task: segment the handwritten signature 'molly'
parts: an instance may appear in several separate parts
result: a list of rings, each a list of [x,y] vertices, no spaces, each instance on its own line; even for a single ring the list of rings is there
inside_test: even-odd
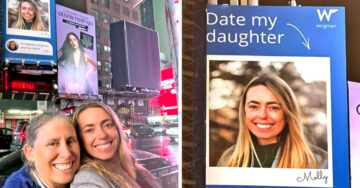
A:
[[[298,182],[311,181],[320,180],[324,180],[326,185],[328,182],[328,176],[323,175],[323,171],[321,170],[317,171],[316,170],[316,175],[314,176],[311,171],[307,173],[305,172],[304,171],[304,176],[297,177],[296,179]]]

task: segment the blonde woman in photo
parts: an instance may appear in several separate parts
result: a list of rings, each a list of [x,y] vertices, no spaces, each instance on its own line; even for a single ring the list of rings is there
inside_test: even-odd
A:
[[[236,167],[282,168],[327,168],[327,152],[309,143],[306,139],[303,132],[304,127],[301,121],[300,110],[294,94],[292,90],[286,82],[280,78],[272,74],[264,74],[253,79],[245,88],[241,96],[239,108],[239,131],[236,144],[227,149],[222,155],[217,166]]]
[[[39,9],[39,8],[36,2],[32,0],[22,0],[19,4],[17,12],[17,17],[16,21],[12,24],[11,28],[20,29],[30,30],[39,31],[45,31],[45,28],[43,23],[41,19],[41,15]]]

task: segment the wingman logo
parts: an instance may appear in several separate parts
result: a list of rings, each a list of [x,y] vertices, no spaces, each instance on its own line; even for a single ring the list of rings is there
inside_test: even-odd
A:
[[[337,12],[339,10],[337,9],[330,9],[328,13],[325,9],[321,12],[320,13],[320,9],[317,9],[317,13],[320,21],[321,23],[325,15],[327,21],[330,22],[330,21],[332,14]]]

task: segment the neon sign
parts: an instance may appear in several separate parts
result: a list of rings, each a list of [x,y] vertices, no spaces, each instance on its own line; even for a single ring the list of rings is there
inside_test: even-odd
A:
[[[159,103],[161,107],[161,115],[163,116],[174,115],[178,115],[177,103],[177,99],[175,85],[175,81],[173,75],[173,70],[172,68],[168,68],[161,71],[161,87],[159,99]]]
[[[23,91],[40,92],[53,92],[53,88],[52,84],[48,83],[38,82],[25,81],[17,80],[13,80],[10,82],[11,90],[14,91]],[[8,88],[8,84],[5,85],[7,91]]]
[[[33,82],[17,81],[12,81],[11,84],[12,89],[19,90],[35,90],[35,83]]]

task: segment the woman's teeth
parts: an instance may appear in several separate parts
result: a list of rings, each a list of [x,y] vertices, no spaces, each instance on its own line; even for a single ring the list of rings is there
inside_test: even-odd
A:
[[[98,149],[105,149],[109,147],[110,147],[110,143],[106,144],[105,144],[94,146]]]
[[[56,164],[54,165],[57,169],[62,170],[66,170],[71,168],[72,167],[72,163],[67,163],[69,164]]]
[[[256,124],[257,127],[262,128],[269,128],[271,126],[268,124]]]

